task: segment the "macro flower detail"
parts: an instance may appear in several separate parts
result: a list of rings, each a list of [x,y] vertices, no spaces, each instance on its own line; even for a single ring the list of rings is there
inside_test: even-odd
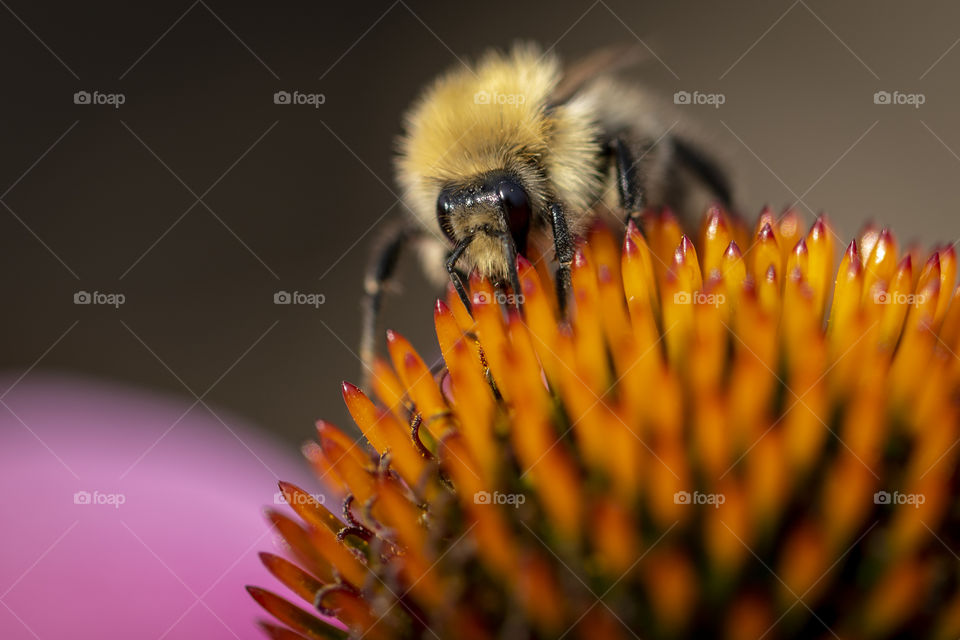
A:
[[[279,485],[297,518],[273,509],[268,516],[289,549],[290,559],[261,553],[266,568],[294,594],[283,596],[255,586],[247,590],[277,621],[261,623],[272,638],[731,638],[956,638],[960,633],[960,482],[956,465],[960,435],[960,302],[954,289],[958,261],[953,246],[902,249],[891,231],[870,226],[837,257],[834,231],[821,216],[805,234],[797,214],[762,212],[754,228],[715,207],[697,230],[685,230],[670,212],[648,212],[629,224],[621,243],[603,226],[595,226],[575,252],[569,313],[560,314],[548,262],[535,255],[518,258],[521,306],[505,305],[488,279],[470,278],[471,314],[452,291],[435,307],[434,320],[444,367],[437,375],[404,337],[388,332],[389,362],[376,362],[371,395],[344,382],[343,399],[364,437],[356,440],[327,422],[318,423],[318,441],[303,448],[322,481],[343,503],[335,514],[300,487]]]

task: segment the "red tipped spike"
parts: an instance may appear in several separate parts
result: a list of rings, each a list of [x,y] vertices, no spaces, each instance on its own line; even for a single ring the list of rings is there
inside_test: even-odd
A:
[[[582,248],[578,247],[575,252],[574,257],[573,265],[578,268],[586,267],[587,263],[587,260]]]
[[[738,258],[742,257],[742,253],[739,247],[735,241],[731,241],[724,253],[724,256],[731,259]]]

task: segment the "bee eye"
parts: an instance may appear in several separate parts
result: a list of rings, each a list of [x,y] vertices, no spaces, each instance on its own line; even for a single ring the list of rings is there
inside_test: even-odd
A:
[[[498,185],[497,189],[504,211],[505,219],[515,243],[518,252],[524,253],[526,249],[526,241],[531,221],[531,209],[527,193],[518,183],[512,180],[501,180]]]
[[[452,242],[456,242],[453,236],[453,231],[450,220],[450,217],[453,206],[452,199],[447,191],[441,191],[437,203],[437,209],[436,213],[439,226],[446,237]]]

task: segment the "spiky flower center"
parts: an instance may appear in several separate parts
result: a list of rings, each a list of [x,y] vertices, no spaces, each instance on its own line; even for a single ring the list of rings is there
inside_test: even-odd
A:
[[[295,486],[280,485],[302,522],[275,511],[270,516],[300,566],[264,553],[269,570],[317,610],[340,621],[324,620],[261,588],[250,593],[285,626],[263,625],[275,637],[399,638],[588,637],[861,638],[890,637],[956,638],[960,633],[957,457],[960,307],[953,289],[957,262],[953,247],[901,253],[893,234],[869,228],[847,250],[835,272],[833,231],[821,218],[803,235],[797,215],[763,212],[753,233],[719,209],[710,211],[693,244],[669,213],[644,214],[641,231],[631,223],[619,250],[611,232],[597,227],[578,250],[572,273],[572,309],[561,319],[545,260],[519,260],[521,308],[505,310],[490,282],[471,278],[472,317],[454,294],[436,305],[435,326],[446,370],[437,377],[402,336],[388,334],[392,366],[377,362],[374,389],[379,405],[345,382],[344,399],[365,439],[355,441],[328,423],[319,423],[319,443],[305,449],[325,483],[345,501],[340,519]]]

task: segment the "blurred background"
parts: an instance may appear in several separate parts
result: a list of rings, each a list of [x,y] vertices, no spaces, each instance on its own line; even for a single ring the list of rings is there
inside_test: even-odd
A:
[[[571,60],[607,43],[642,40],[654,56],[636,72],[638,80],[671,103],[675,91],[723,94],[723,105],[679,105],[668,119],[693,122],[731,165],[744,212],[794,205],[808,220],[826,210],[843,238],[851,237],[867,217],[895,227],[900,240],[954,241],[960,233],[955,194],[960,174],[960,88],[960,5],[950,2],[833,3],[815,0],[772,2],[497,2],[231,3],[30,3],[9,1],[0,12],[0,67],[3,75],[0,234],[5,331],[0,332],[0,367],[15,375],[59,370],[153,389],[229,410],[297,444],[310,436],[316,417],[346,423],[338,382],[359,379],[357,352],[362,269],[379,224],[402,211],[392,173],[392,152],[404,109],[436,73],[519,38],[533,39]],[[387,322],[430,351],[433,292],[410,260],[402,270],[403,294],[387,303]],[[324,294],[322,306],[274,305],[274,293],[280,291]],[[73,304],[77,291],[123,294],[122,306]],[[276,91],[322,94],[323,104],[274,104]],[[923,104],[874,104],[876,91],[922,96]],[[77,91],[91,93],[91,104],[74,104]]]

